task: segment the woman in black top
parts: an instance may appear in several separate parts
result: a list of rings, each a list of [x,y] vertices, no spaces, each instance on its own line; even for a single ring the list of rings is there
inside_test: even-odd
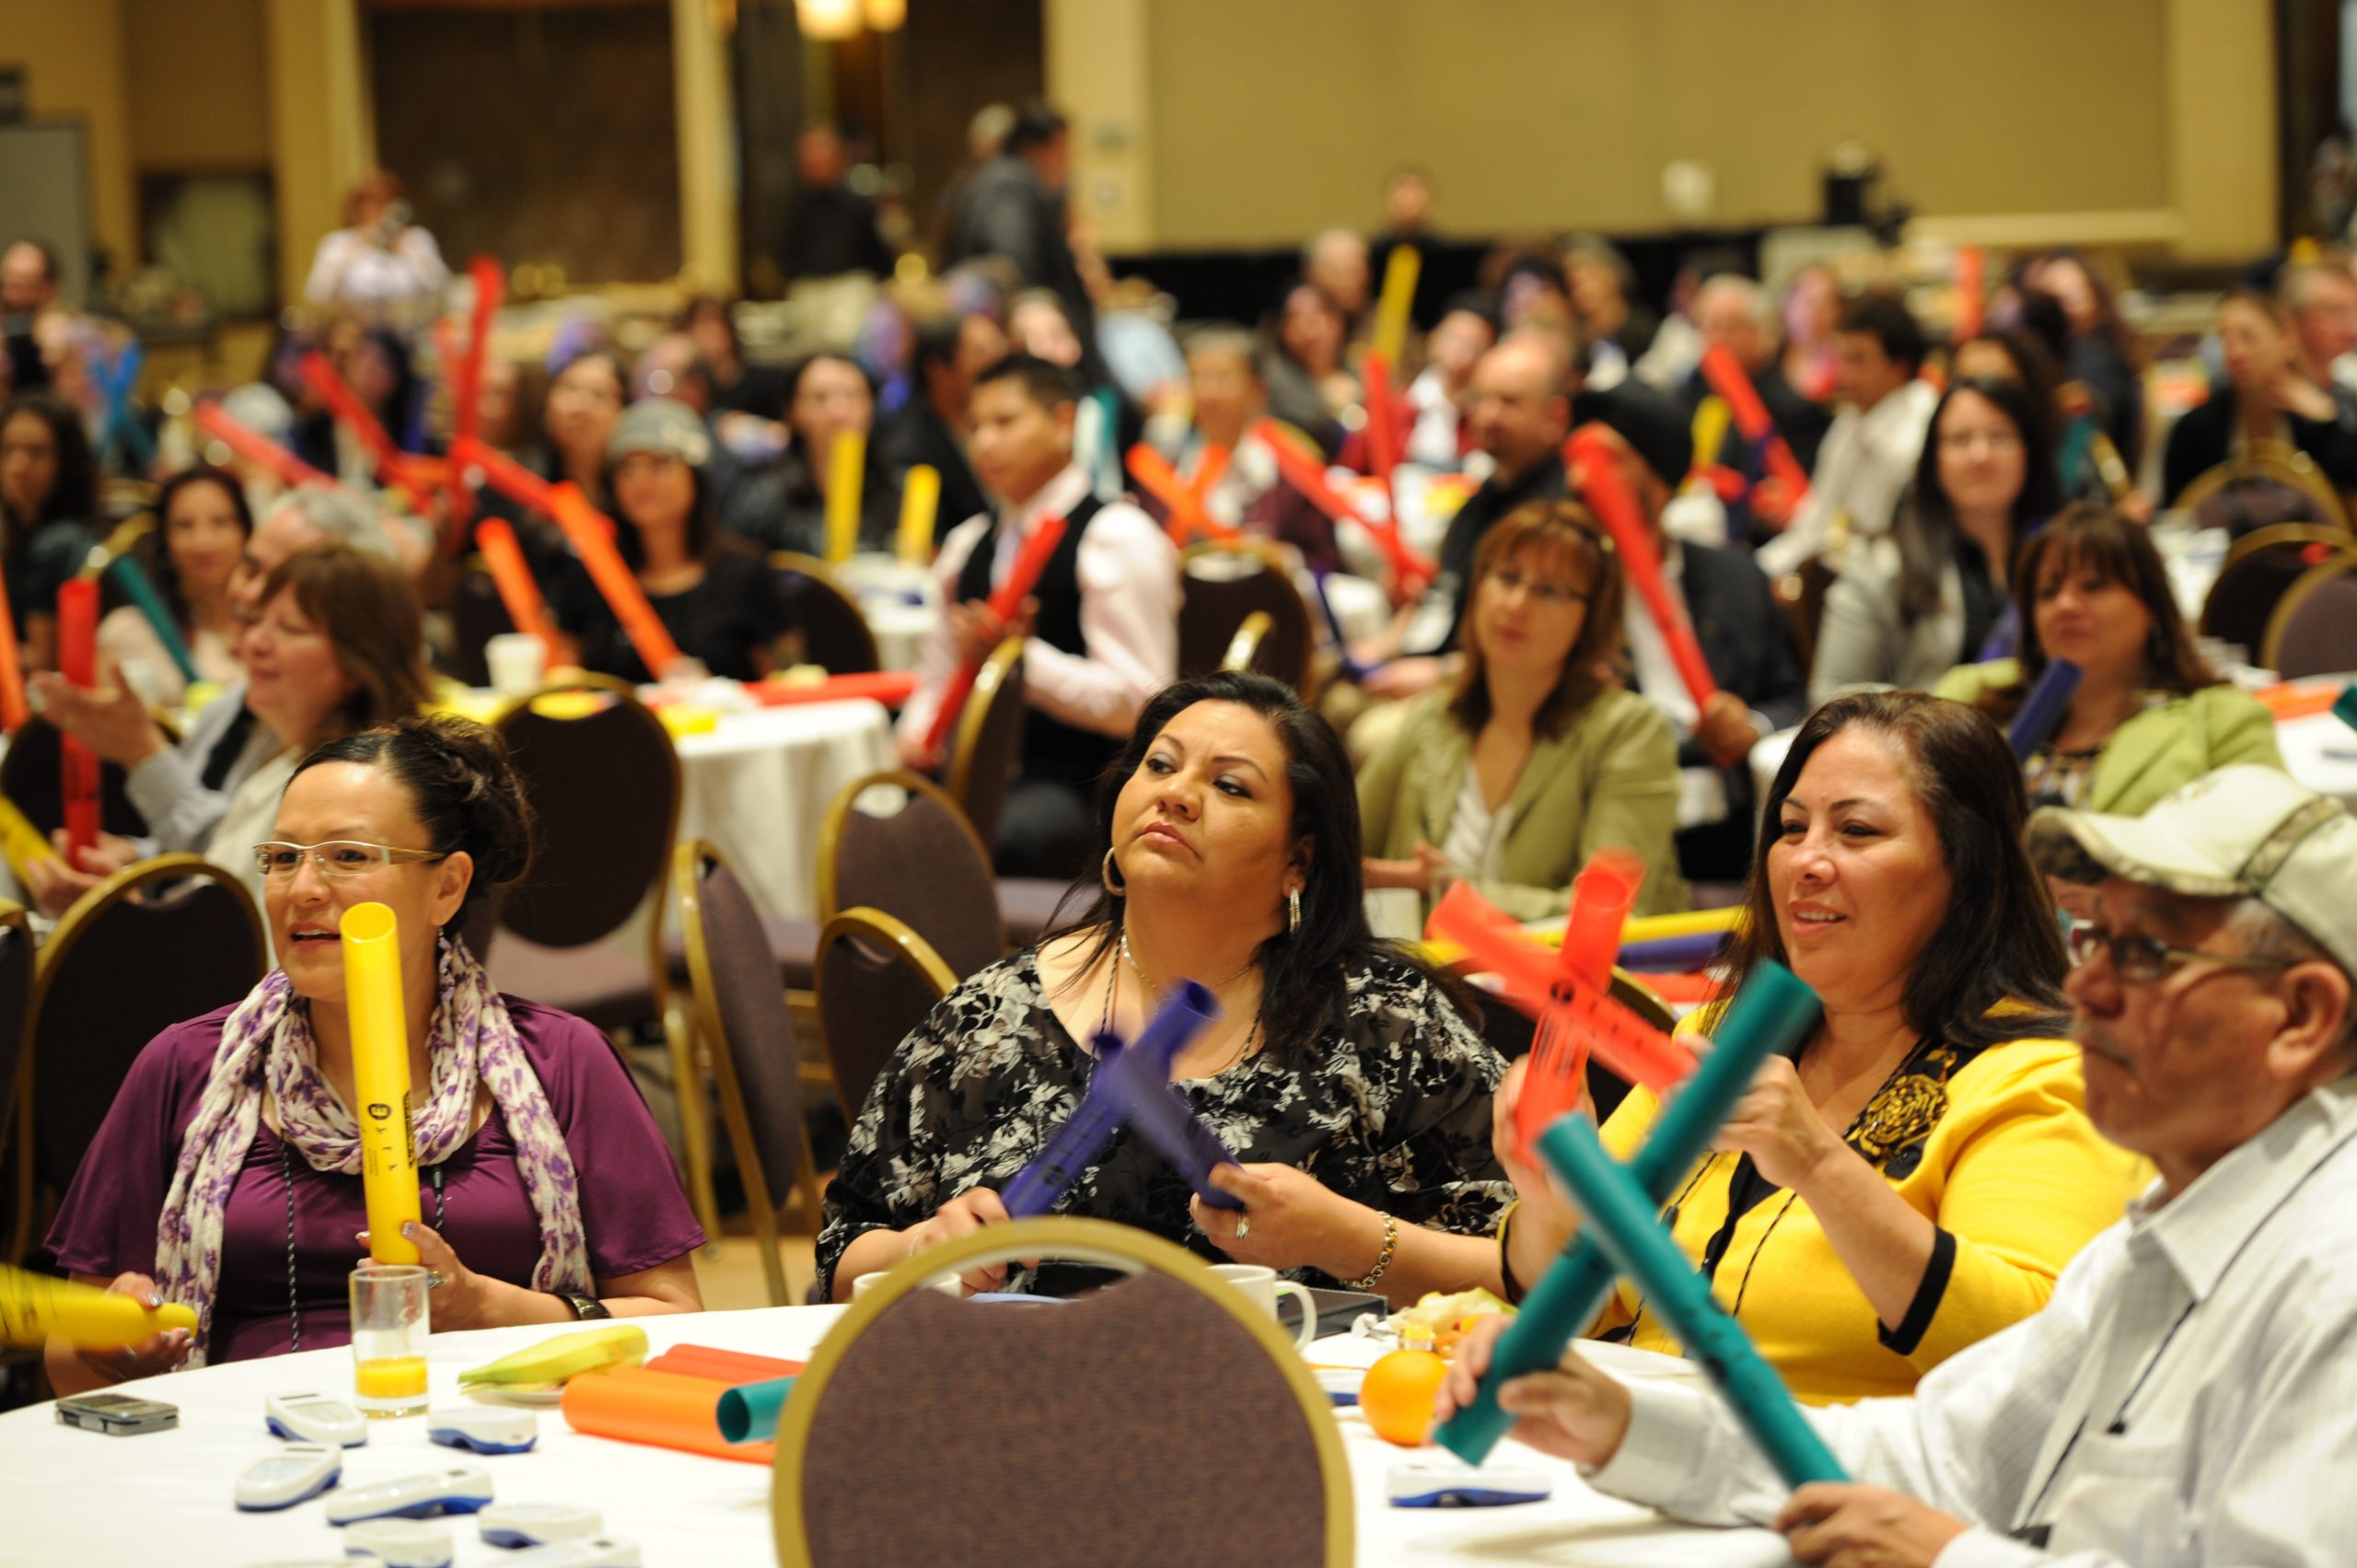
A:
[[[760,558],[720,540],[702,472],[712,453],[711,436],[692,410],[670,399],[649,399],[630,406],[607,448],[606,482],[621,517],[615,542],[686,661],[694,661],[710,674],[743,680],[758,679],[781,665],[778,645],[789,627],[789,612],[772,570]],[[551,597],[559,626],[573,645],[571,661],[586,669],[637,682],[691,671],[650,671],[580,562],[568,561]]]
[[[58,589],[77,574],[97,540],[91,530],[96,513],[96,470],[89,443],[77,415],[68,405],[47,394],[24,395],[0,410],[0,552],[4,552],[7,597],[17,639],[27,651],[27,668],[45,670],[55,666],[54,619]]]

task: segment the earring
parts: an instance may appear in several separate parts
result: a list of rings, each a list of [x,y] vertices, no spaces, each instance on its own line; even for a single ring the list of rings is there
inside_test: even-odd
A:
[[[1117,881],[1116,875],[1118,867],[1114,850],[1108,848],[1100,868],[1100,879],[1107,892],[1116,899],[1126,897],[1125,881]]]
[[[1288,935],[1297,934],[1301,924],[1301,895],[1299,888],[1288,890]]]

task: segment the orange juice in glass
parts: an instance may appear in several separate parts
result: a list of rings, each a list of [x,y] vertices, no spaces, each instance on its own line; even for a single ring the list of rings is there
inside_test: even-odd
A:
[[[417,1265],[371,1263],[355,1268],[350,1278],[352,1343],[355,1365],[355,1405],[371,1419],[422,1414],[427,1408],[426,1345],[430,1328],[428,1272]]]

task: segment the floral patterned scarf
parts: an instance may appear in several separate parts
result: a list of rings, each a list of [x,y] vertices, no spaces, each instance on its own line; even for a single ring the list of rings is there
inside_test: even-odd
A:
[[[283,970],[274,970],[229,1016],[204,1093],[182,1139],[174,1176],[158,1223],[157,1255],[159,1294],[198,1310],[200,1321],[189,1365],[202,1365],[210,1340],[227,1202],[259,1125],[265,1083],[279,1106],[280,1136],[315,1169],[357,1177],[364,1162],[358,1123],[319,1068],[308,1012]],[[535,1290],[588,1294],[593,1291],[574,1162],[505,1007],[483,970],[462,945],[444,939],[439,947],[437,996],[428,1047],[432,1083],[412,1122],[415,1159],[422,1167],[437,1165],[469,1139],[479,1083],[488,1086],[517,1148],[520,1174],[541,1228],[542,1249],[530,1282]]]

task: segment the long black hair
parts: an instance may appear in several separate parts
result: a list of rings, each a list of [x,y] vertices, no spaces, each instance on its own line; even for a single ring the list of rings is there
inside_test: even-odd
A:
[[[179,495],[195,485],[208,483],[217,486],[228,497],[242,536],[250,540],[254,528],[254,518],[242,484],[226,470],[201,463],[169,476],[160,488],[153,509],[156,526],[141,549],[150,575],[174,623],[192,638],[196,631],[192,610],[169,546],[170,510]]]
[[[1897,592],[1902,623],[1910,625],[1938,611],[1944,571],[1954,556],[1958,532],[1955,509],[1940,480],[1940,431],[1945,413],[1959,395],[1968,393],[1988,401],[2013,425],[2024,450],[2024,479],[2010,510],[2010,554],[2017,554],[2026,537],[2061,508],[2061,495],[2052,440],[2047,418],[2027,388],[2007,381],[1976,377],[1953,382],[1939,400],[1927,431],[1908,504],[1902,507],[1892,532],[1901,563]],[[2011,561],[1990,564],[2010,572]]]
[[[439,854],[468,854],[474,867],[459,910],[449,923],[462,926],[468,912],[498,888],[517,882],[529,868],[535,849],[536,819],[502,737],[488,726],[447,714],[402,716],[318,746],[298,763],[295,776],[324,763],[343,762],[385,768],[409,795],[412,806]]]
[[[1853,726],[1884,737],[1898,746],[1916,793],[1934,824],[1955,891],[1942,923],[1913,962],[1901,1000],[1906,1024],[1922,1040],[1971,1049],[2061,1033],[2068,1010],[2061,986],[2069,964],[2050,896],[2024,848],[2028,804],[2019,766],[1996,724],[1975,708],[1919,692],[1887,691],[1846,694],[1821,704],[1803,724],[1768,794],[1739,926],[1727,957],[1730,998],[1763,959],[1788,962],[1776,920],[1776,896],[1766,873],[1783,804],[1816,749]],[[1705,1028],[1717,1026],[1724,1003],[1708,1009]]]
[[[1099,782],[1091,865],[1066,896],[1066,901],[1092,886],[1096,896],[1078,918],[1056,925],[1042,941],[1097,929],[1090,963],[1109,951],[1120,931],[1125,899],[1105,888],[1097,871],[1112,843],[1116,803],[1121,786],[1139,769],[1155,740],[1178,714],[1202,702],[1231,703],[1253,710],[1270,725],[1286,756],[1285,775],[1294,798],[1288,842],[1310,841],[1311,858],[1302,894],[1299,929],[1265,939],[1255,955],[1263,980],[1258,1022],[1270,1049],[1306,1048],[1329,1028],[1345,1002],[1349,966],[1379,951],[1431,975],[1463,1010],[1463,992],[1373,934],[1364,911],[1362,872],[1363,840],[1354,778],[1346,750],[1329,722],[1283,683],[1255,674],[1222,671],[1179,681],[1163,689],[1144,705],[1130,738]]]
[[[27,393],[0,407],[0,431],[21,415],[37,419],[50,431],[54,449],[55,479],[36,517],[6,519],[17,532],[8,541],[11,552],[42,525],[54,521],[71,521],[97,527],[97,468],[88,437],[77,412],[70,405],[50,393]]]

